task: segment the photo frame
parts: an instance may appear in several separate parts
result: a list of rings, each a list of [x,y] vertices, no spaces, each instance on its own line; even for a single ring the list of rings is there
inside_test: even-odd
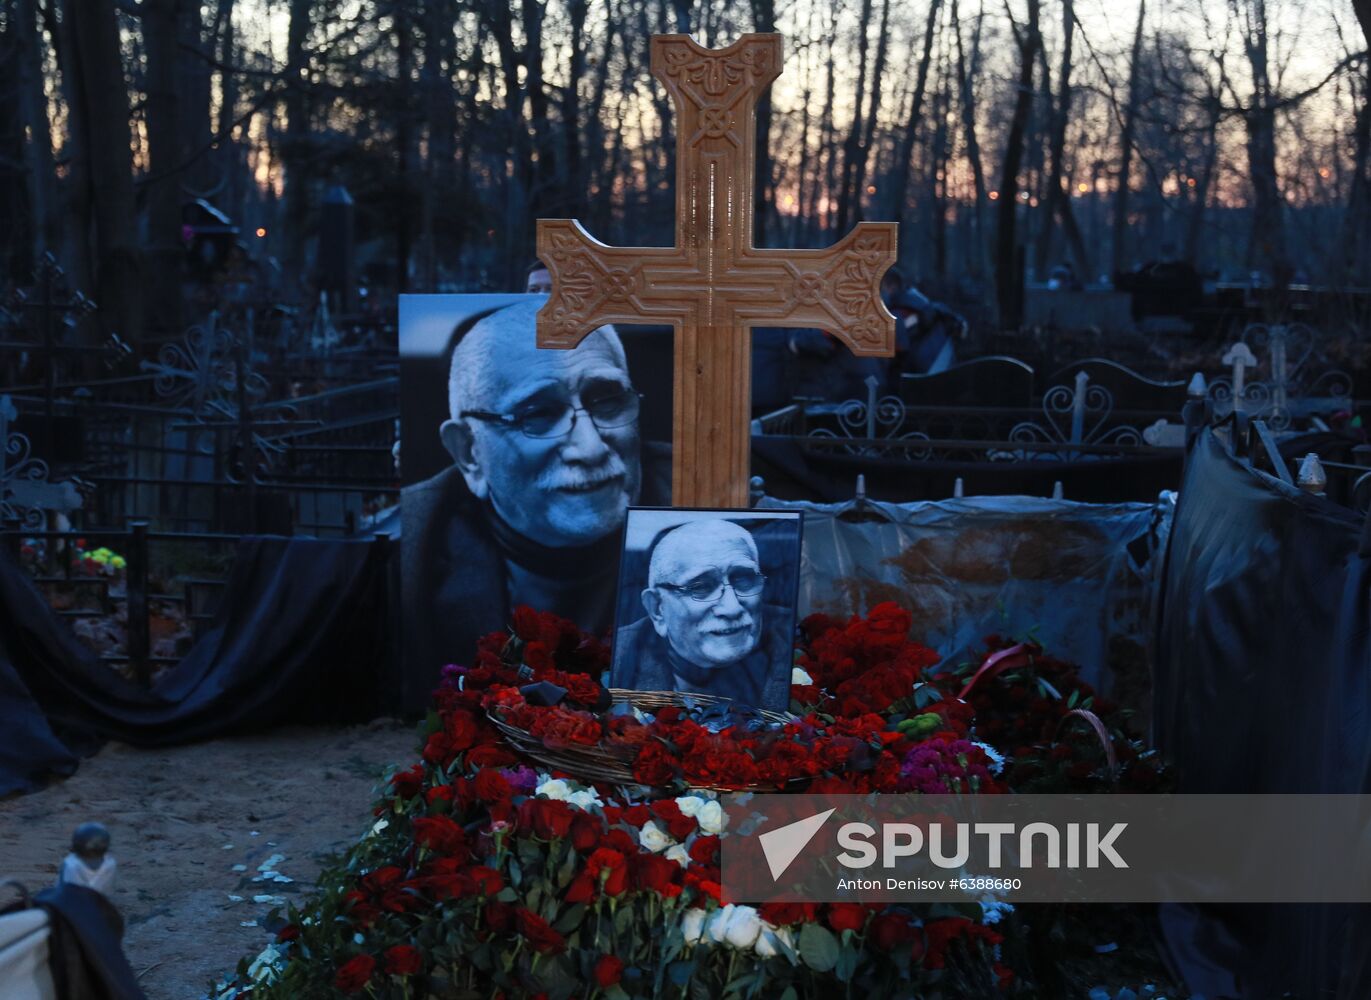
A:
[[[803,518],[802,511],[630,507],[624,528],[616,602],[614,647],[609,686],[640,691],[670,691],[722,697],[752,708],[783,712],[788,708],[798,601]]]

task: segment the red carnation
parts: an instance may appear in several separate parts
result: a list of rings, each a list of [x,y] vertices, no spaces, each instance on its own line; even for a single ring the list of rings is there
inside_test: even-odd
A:
[[[760,906],[760,913],[763,919],[775,926],[782,926],[801,923],[813,922],[816,916],[816,905],[811,903],[768,903]]]
[[[652,891],[664,896],[681,868],[677,862],[656,854],[644,854],[640,853],[632,857],[633,876],[636,887]]]
[[[615,956],[606,954],[601,956],[594,968],[594,979],[600,988],[605,989],[620,982],[625,965],[623,961]]]
[[[355,993],[365,988],[374,973],[376,962],[372,956],[363,954],[356,956],[350,960],[339,969],[335,977],[334,984],[336,988],[346,993]]]
[[[712,864],[716,862],[720,844],[718,836],[700,836],[693,843],[689,849],[689,856],[693,862],[701,864]]]
[[[419,950],[413,946],[400,944],[393,946],[384,953],[385,969],[387,973],[398,976],[409,976],[418,973],[422,967],[422,956]]]
[[[883,913],[873,918],[867,936],[879,949],[890,953],[900,945],[913,941],[919,931],[910,924],[908,916],[898,913]]]
[[[847,903],[833,903],[828,906],[827,921],[832,930],[840,933],[844,930],[860,931],[866,923],[867,911],[862,905]]]
[[[587,860],[587,868],[594,875],[602,878],[604,892],[611,897],[622,894],[628,888],[628,872],[624,853],[604,847],[595,850]]]
[[[531,947],[540,954],[553,954],[563,952],[566,946],[565,939],[542,918],[527,908],[518,908],[515,913],[519,933],[528,940]]]
[[[639,753],[634,763],[634,776],[636,781],[646,785],[658,787],[666,786],[672,783],[676,776],[677,770],[675,762],[669,752],[660,743],[647,743]]]

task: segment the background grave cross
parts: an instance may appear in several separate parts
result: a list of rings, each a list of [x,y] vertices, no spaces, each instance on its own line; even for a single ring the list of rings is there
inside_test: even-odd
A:
[[[744,507],[748,500],[751,360],[748,330],[755,326],[816,327],[833,333],[858,355],[889,356],[894,352],[895,320],[879,299],[879,280],[896,259],[896,224],[862,223],[838,244],[822,250],[762,249],[752,247],[756,104],[781,70],[781,38],[774,34],[750,34],[723,50],[705,49],[683,34],[651,38],[651,72],[668,89],[677,113],[676,245],[669,247],[609,247],[592,238],[575,220],[539,220],[537,254],[552,276],[553,292],[538,316],[538,346],[570,349],[595,328],[608,323],[669,323],[675,327],[672,500],[679,506]]]

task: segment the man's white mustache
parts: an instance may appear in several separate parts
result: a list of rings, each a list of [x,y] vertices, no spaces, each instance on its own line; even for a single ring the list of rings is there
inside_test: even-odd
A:
[[[601,468],[585,473],[568,472],[564,469],[555,469],[541,477],[536,484],[537,488],[545,491],[574,489],[588,489],[626,478],[627,470],[622,460],[615,455]]]

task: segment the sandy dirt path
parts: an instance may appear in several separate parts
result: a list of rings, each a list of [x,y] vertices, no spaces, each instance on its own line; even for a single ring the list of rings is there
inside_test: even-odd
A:
[[[125,951],[150,1000],[196,1000],[243,956],[255,955],[270,938],[255,922],[270,910],[272,903],[254,903],[253,896],[268,895],[297,902],[312,890],[323,860],[353,843],[368,827],[373,788],[387,765],[416,759],[417,742],[411,726],[383,721],[352,728],[287,728],[268,733],[175,748],[142,750],[111,743],[70,777],[33,794],[0,800],[0,880],[14,877],[34,891],[53,882],[75,825],[95,819],[109,826],[119,869],[114,901],[126,919]],[[269,868],[294,881],[251,881],[274,855],[284,855]]]

